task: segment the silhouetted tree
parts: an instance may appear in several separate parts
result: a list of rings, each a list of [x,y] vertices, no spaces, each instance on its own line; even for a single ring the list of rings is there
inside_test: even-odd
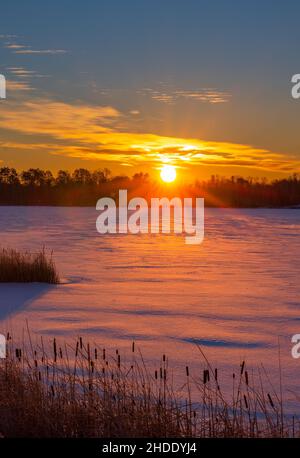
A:
[[[16,169],[7,167],[4,167],[0,168],[0,183],[2,184],[11,185],[15,185],[20,183],[18,175]]]

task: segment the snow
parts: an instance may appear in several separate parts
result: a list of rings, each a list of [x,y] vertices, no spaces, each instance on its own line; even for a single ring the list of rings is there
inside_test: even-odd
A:
[[[20,335],[27,319],[32,333],[73,341],[79,334],[108,348],[128,351],[134,338],[150,365],[156,365],[162,353],[166,353],[179,375],[187,362],[196,373],[200,373],[200,355],[196,345],[201,345],[214,367],[229,375],[244,358],[253,366],[264,365],[276,385],[278,378],[278,338],[280,343],[284,385],[286,397],[294,398],[288,390],[296,391],[300,361],[291,357],[291,336],[300,332],[300,278],[300,213],[293,209],[264,209],[250,210],[206,209],[204,244],[191,246],[184,244],[184,235],[98,235],[95,224],[98,213],[92,208],[16,207],[0,207],[1,246],[37,250],[44,245],[53,255],[64,283],[57,286],[36,284],[28,285],[0,284],[0,333],[10,330],[16,336]]]

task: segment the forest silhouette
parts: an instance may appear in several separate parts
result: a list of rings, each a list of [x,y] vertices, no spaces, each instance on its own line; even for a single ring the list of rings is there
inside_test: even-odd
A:
[[[204,197],[206,206],[213,207],[246,207],[250,208],[263,207],[291,207],[300,205],[300,176],[295,174],[287,178],[269,181],[265,178],[246,178],[233,176],[229,178],[214,175],[208,180],[195,180],[191,185],[182,182],[167,186],[152,178],[146,173],[136,173],[132,177],[124,176],[114,176],[107,168],[90,171],[84,168],[75,169],[73,173],[60,169],[54,177],[51,171],[37,168],[32,168],[18,173],[15,168],[4,167],[0,169],[0,205],[34,205],[69,206],[94,206],[100,197],[111,197],[117,200],[119,189],[127,189],[129,197],[139,196],[144,198],[148,201],[153,197]]]

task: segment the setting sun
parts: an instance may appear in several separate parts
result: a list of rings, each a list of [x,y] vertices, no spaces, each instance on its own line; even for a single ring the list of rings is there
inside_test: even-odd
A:
[[[170,165],[164,165],[161,170],[160,174],[161,178],[163,181],[168,183],[173,182],[176,178],[176,169],[174,166]]]

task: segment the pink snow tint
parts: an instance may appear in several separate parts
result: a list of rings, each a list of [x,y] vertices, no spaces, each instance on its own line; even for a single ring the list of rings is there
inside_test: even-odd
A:
[[[200,356],[196,344],[200,344],[214,367],[230,374],[244,358],[254,367],[263,364],[276,385],[278,378],[278,337],[280,341],[284,384],[286,397],[294,398],[287,390],[298,390],[297,378],[300,362],[291,358],[291,335],[300,332],[299,306],[300,302],[300,210],[245,210],[209,209],[206,212],[204,244],[189,246],[184,243],[184,235],[98,235],[95,226],[97,212],[92,208],[12,207],[0,207],[1,246],[21,249],[38,250],[44,245],[54,252],[54,260],[64,281],[59,286],[0,284],[0,333],[8,329],[20,335],[27,319],[32,332],[73,342],[78,335],[87,336],[91,343],[95,341],[107,348],[129,350],[132,340],[136,341],[150,365],[156,363],[163,352],[168,354],[171,365],[181,374],[187,361],[195,373],[200,373]]]

